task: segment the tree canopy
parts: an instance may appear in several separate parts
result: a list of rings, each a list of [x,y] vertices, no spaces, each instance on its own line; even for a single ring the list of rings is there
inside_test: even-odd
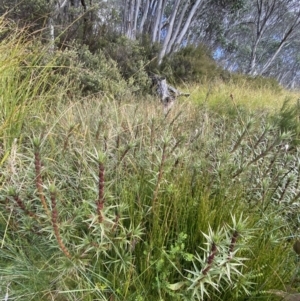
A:
[[[45,29],[46,37],[54,42],[61,41],[76,40],[88,45],[93,40],[98,40],[102,38],[104,33],[122,35],[131,40],[141,40],[146,36],[150,43],[159,45],[157,56],[158,64],[162,63],[163,58],[188,45],[206,45],[220,65],[231,71],[239,72],[254,76],[265,76],[274,78],[287,87],[294,88],[300,86],[300,74],[299,70],[300,62],[299,50],[300,44],[300,7],[296,0],[188,0],[56,0],[46,1],[18,0],[14,1],[6,0],[1,0],[1,13],[8,13],[9,17],[19,22],[34,25],[34,29]]]

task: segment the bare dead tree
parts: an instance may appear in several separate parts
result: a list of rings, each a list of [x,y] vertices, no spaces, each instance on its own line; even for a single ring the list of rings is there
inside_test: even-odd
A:
[[[187,93],[184,93],[178,90],[174,87],[167,83],[167,82],[166,78],[153,73],[153,74],[150,75],[151,81],[152,79],[152,84],[155,89],[158,96],[159,96],[160,100],[163,105],[164,109],[165,112],[169,111],[174,104],[178,96],[188,96],[191,94]]]

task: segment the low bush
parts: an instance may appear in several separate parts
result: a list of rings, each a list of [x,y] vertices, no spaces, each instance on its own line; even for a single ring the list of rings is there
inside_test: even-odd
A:
[[[236,84],[238,84],[246,82],[248,86],[255,90],[258,89],[263,89],[261,88],[276,90],[274,91],[280,92],[283,88],[281,87],[276,79],[264,77],[262,76],[251,76],[243,74],[238,74],[232,73],[231,75],[229,72],[225,79],[226,82],[231,81]]]
[[[213,59],[208,49],[202,45],[197,46],[199,47],[189,46],[185,47],[178,51],[165,57],[160,68],[162,73],[168,77],[168,79],[175,83],[190,82],[198,82],[202,80],[210,80],[215,78],[219,78],[223,71],[216,63]]]
[[[140,97],[132,97],[136,87],[130,78],[123,79],[114,61],[108,60],[101,51],[92,53],[86,48],[77,48],[51,53],[39,43],[25,44],[16,35],[0,42],[1,98],[1,126],[0,257],[0,295],[3,300],[107,300],[112,301],[201,300],[272,300],[288,286],[296,291],[299,278],[299,266],[292,245],[299,236],[299,227],[300,165],[298,145],[293,142],[298,134],[297,120],[299,112],[293,113],[293,107],[285,104],[276,116],[261,108],[255,111],[236,105],[234,95],[228,109],[213,110],[204,100],[199,105],[188,101],[178,103],[166,115],[154,99],[141,103]]]
[[[2,277],[1,292],[9,291],[9,297],[17,300],[58,298],[62,300],[153,300],[205,300],[221,298],[225,300],[255,299],[268,300],[269,289],[283,289],[283,283],[288,284],[296,268],[288,236],[297,232],[297,225],[291,223],[289,214],[295,211],[292,207],[299,191],[295,150],[287,154],[284,146],[291,136],[280,134],[276,125],[271,125],[266,117],[247,119],[246,115],[227,119],[204,108],[182,105],[165,117],[155,103],[141,105],[133,100],[120,102],[95,97],[87,102],[58,103],[56,109],[63,113],[57,117],[53,114],[43,115],[43,133],[39,128],[27,129],[28,135],[23,143],[15,143],[3,167],[3,191],[1,195],[1,231],[3,235],[0,265]]]

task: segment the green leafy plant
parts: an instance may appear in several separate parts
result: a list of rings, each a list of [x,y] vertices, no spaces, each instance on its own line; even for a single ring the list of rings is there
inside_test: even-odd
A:
[[[242,272],[244,261],[248,258],[238,257],[239,249],[244,245],[239,241],[243,239],[245,243],[250,237],[249,228],[247,231],[246,221],[241,218],[237,222],[233,216],[232,220],[233,226],[225,228],[218,229],[215,234],[209,226],[209,233],[204,235],[207,241],[207,248],[202,250],[205,252],[202,258],[198,253],[192,258],[193,262],[193,269],[187,270],[188,274],[185,281],[169,285],[170,290],[183,290],[184,294],[191,300],[204,300],[206,295],[209,299],[214,295],[223,294],[223,292],[229,289],[233,290],[237,288],[247,294],[249,294],[248,288],[255,284],[244,278],[242,284],[238,287],[239,279],[246,277]],[[238,294],[242,293],[239,290]]]
[[[291,143],[295,137],[296,114],[290,127],[287,120],[282,124],[277,120],[288,119],[279,111],[276,120],[275,114],[261,108],[251,112],[233,96],[230,104],[224,102],[217,109],[204,100],[197,103],[179,101],[166,116],[160,104],[150,96],[141,101],[130,79],[123,79],[113,61],[106,62],[102,54],[97,55],[75,47],[64,52],[45,53],[42,44],[28,45],[36,50],[25,56],[25,68],[19,60],[1,61],[5,70],[19,72],[18,84],[24,85],[24,96],[11,81],[10,95],[13,103],[23,103],[24,112],[16,132],[14,115],[10,118],[2,117],[5,122],[1,130],[1,139],[0,244],[0,298],[19,300],[106,300],[112,301],[155,300],[268,300],[274,297],[274,291],[282,293],[287,285],[295,286],[299,268],[292,245],[294,238],[298,237],[299,155],[298,146]],[[10,108],[9,102],[2,104],[3,112],[8,112]]]
[[[169,79],[176,83],[187,82],[199,82],[202,80],[207,79],[211,80],[215,78],[219,78],[222,73],[221,67],[219,68],[209,52],[203,45],[199,45],[198,47],[190,46],[185,47],[180,50],[179,51],[165,57],[160,68],[161,68],[162,73],[166,75]]]

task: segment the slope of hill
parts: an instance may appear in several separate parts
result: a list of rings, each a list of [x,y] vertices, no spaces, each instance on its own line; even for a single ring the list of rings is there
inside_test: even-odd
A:
[[[23,34],[17,30],[0,42],[1,155],[0,229],[1,237],[0,260],[0,297],[6,300],[244,300],[274,300],[274,291],[284,292],[287,285],[295,290],[300,277],[297,256],[292,247],[299,234],[300,163],[299,158],[299,95],[283,90],[255,89],[246,83],[225,84],[219,81],[183,87],[191,92],[191,98],[179,100],[168,114],[164,114],[162,107],[155,96],[140,92],[147,81],[144,70],[137,79],[144,79],[140,87],[137,81],[124,79],[118,71],[117,64],[101,55],[92,55],[87,51],[78,52],[74,50],[51,52],[37,41],[24,42]],[[1,32],[11,30],[6,23],[2,23]]]

